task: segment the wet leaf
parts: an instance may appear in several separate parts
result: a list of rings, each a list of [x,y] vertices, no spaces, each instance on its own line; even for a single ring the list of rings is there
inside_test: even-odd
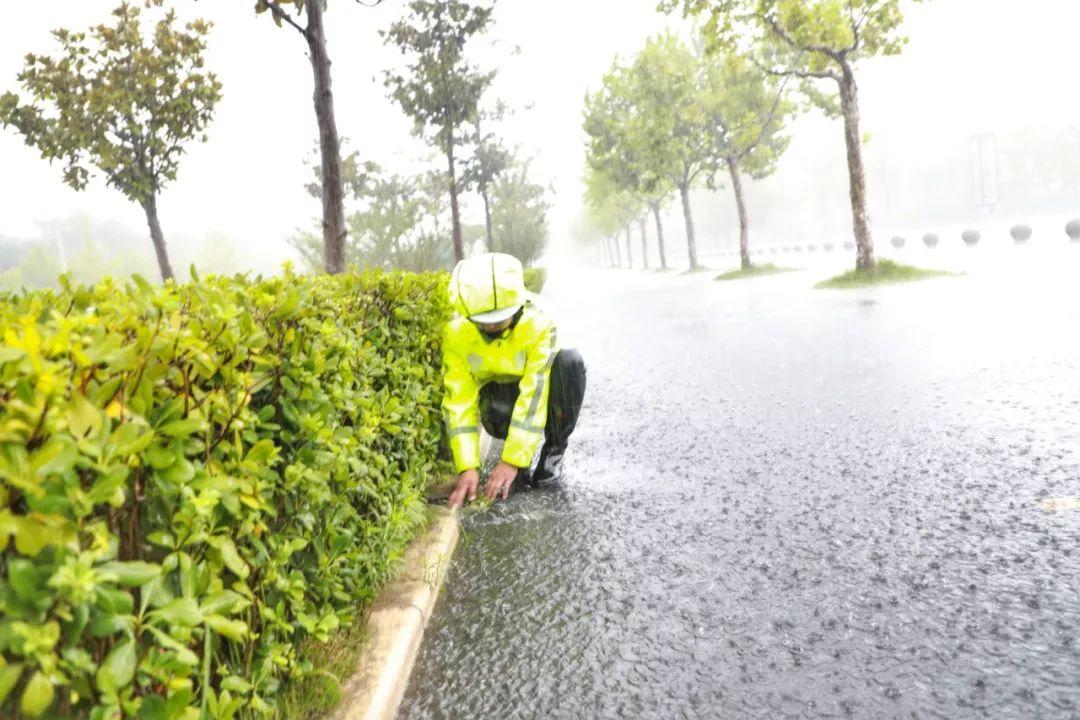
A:
[[[161,572],[160,565],[139,561],[113,561],[98,566],[97,570],[105,576],[112,578],[121,585],[135,587],[143,585],[159,576]]]
[[[223,562],[232,572],[242,579],[246,579],[250,571],[246,564],[240,556],[233,541],[226,537],[221,543],[219,548],[221,552]]]
[[[0,707],[2,705],[17,683],[22,673],[23,668],[23,664],[11,664],[0,667]]]
[[[108,693],[114,693],[127,686],[134,677],[137,659],[136,645],[133,641],[126,639],[119,642],[106,656],[96,676],[97,687],[102,691]]]
[[[161,434],[177,438],[184,438],[197,432],[202,428],[202,423],[199,419],[189,418],[188,419],[178,420],[167,423],[158,429]]]
[[[74,393],[67,411],[67,422],[72,435],[79,439],[95,436],[100,430],[103,422],[101,412],[89,402],[87,398],[80,393]]]
[[[210,614],[205,617],[205,623],[218,634],[238,642],[243,640],[247,634],[248,628],[245,622],[238,620],[231,620],[216,614]]]
[[[202,615],[198,603],[192,598],[178,598],[152,612],[151,617],[163,619],[167,624],[188,627],[194,627],[202,621]]]
[[[40,717],[47,711],[54,701],[55,693],[53,685],[41,671],[34,673],[23,692],[20,703],[20,710],[24,716],[32,718]]]

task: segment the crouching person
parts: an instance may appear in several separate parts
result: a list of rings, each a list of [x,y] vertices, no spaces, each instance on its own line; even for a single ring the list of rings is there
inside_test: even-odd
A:
[[[568,441],[578,419],[586,383],[585,365],[578,351],[559,348],[555,323],[530,302],[520,261],[508,254],[490,253],[460,261],[451,275],[449,292],[456,315],[446,326],[443,337],[444,413],[458,481],[449,501],[452,507],[476,498],[481,464],[479,434],[481,424],[491,436],[505,440],[501,460],[487,479],[483,494],[490,500],[507,497],[515,481],[536,486],[558,481]],[[539,457],[535,471],[529,472],[539,447]]]

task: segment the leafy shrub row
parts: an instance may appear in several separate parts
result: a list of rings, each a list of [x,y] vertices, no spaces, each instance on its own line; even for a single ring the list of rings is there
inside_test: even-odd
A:
[[[0,306],[0,717],[136,717],[152,720],[271,716],[281,684],[312,669],[298,651],[305,640],[324,641],[369,600],[423,517],[422,495],[428,478],[446,470],[440,413],[439,336],[449,310],[439,275],[375,274],[311,277],[290,274],[267,280],[211,278],[180,286],[153,287],[141,280],[5,297]]]

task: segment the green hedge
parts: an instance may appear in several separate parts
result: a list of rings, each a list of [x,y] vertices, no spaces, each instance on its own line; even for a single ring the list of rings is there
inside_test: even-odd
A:
[[[447,469],[440,410],[439,336],[449,312],[441,276],[389,274],[307,277],[290,273],[268,280],[210,278],[182,286],[154,287],[141,280],[6,297],[0,311],[0,717],[136,717],[154,720],[270,716],[282,683],[312,670],[298,650],[305,641],[325,641],[373,595],[422,519],[425,481]]]

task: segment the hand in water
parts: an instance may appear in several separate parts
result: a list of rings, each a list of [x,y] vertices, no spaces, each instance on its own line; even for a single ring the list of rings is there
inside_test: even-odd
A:
[[[454,508],[461,507],[466,500],[471,501],[475,500],[479,481],[479,473],[475,468],[461,473],[456,486],[449,498],[449,507]]]
[[[497,499],[505,499],[509,494],[512,484],[517,476],[518,468],[501,461],[492,472],[488,479],[484,490],[484,494],[487,499],[493,501]]]

